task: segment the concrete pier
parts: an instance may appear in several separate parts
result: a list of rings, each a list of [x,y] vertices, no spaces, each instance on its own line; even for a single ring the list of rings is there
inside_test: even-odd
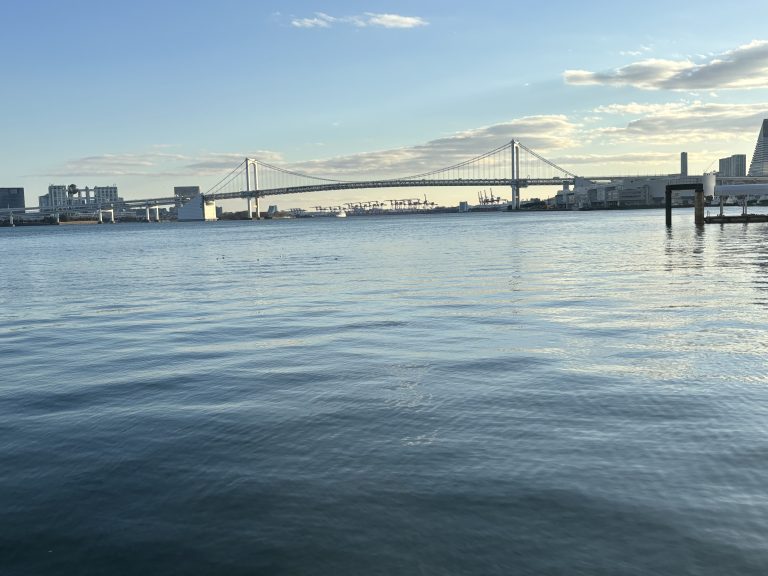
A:
[[[675,191],[694,189],[695,193],[695,215],[694,217],[696,226],[703,226],[705,222],[704,215],[704,187],[703,183],[691,183],[689,184],[670,184],[665,187],[665,217],[667,227],[671,227],[672,223],[671,213],[672,209],[672,192]]]
[[[696,226],[699,227],[704,225],[704,206],[705,204],[703,186],[701,189],[697,188],[695,192],[694,207],[695,216],[694,217]]]

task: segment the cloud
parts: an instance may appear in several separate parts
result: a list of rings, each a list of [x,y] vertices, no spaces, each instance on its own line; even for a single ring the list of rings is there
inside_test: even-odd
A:
[[[620,51],[619,54],[623,56],[639,56],[650,51],[651,51],[652,47],[643,45],[639,49],[635,50],[625,51]]]
[[[331,16],[321,12],[317,12],[312,18],[295,18],[291,20],[291,26],[298,28],[329,28],[335,24],[344,24],[362,28],[365,27],[378,27],[391,29],[398,28],[413,28],[427,26],[428,22],[423,18],[415,16],[405,16],[396,14],[378,13],[373,13],[367,12],[361,15],[338,17]]]
[[[312,18],[307,18],[293,19],[291,22],[291,26],[299,28],[327,28],[331,26],[331,24],[337,21],[337,19],[326,14],[319,12]]]
[[[394,14],[380,14],[366,13],[367,23],[368,26],[377,26],[387,28],[412,28],[425,26],[429,24],[423,19],[419,17],[402,16]]]
[[[574,145],[579,127],[561,115],[547,116],[532,116],[492,125],[463,131],[419,145],[294,163],[290,165],[290,170],[331,178],[355,180],[409,176],[453,165],[480,155],[503,145],[514,138],[539,152],[549,152]]]
[[[611,172],[610,165],[653,167],[676,162],[670,151],[707,147],[719,149],[733,148],[729,141],[750,147],[764,117],[768,117],[768,103],[734,104],[681,100],[662,104],[636,102],[608,104],[596,108],[578,122],[564,115],[545,115],[529,116],[457,132],[416,145],[332,157],[289,162],[278,151],[256,150],[245,152],[201,152],[197,154],[176,154],[160,149],[128,154],[106,154],[73,159],[42,175],[64,179],[106,178],[112,181],[129,176],[166,177],[189,181],[194,178],[217,180],[233,169],[247,156],[293,171],[335,180],[366,180],[405,177],[444,168],[476,157],[515,139],[563,167],[580,167],[575,172]],[[488,162],[506,162],[501,155]]]
[[[634,116],[667,113],[671,113],[684,110],[690,107],[690,103],[682,101],[676,102],[656,104],[639,103],[633,102],[625,104],[612,104],[600,106],[594,109],[594,112],[601,114],[620,115],[630,115]]]
[[[637,117],[631,120],[623,127],[613,127],[598,129],[591,134],[590,139],[597,141],[602,140],[610,143],[667,144],[671,142],[719,142],[737,140],[750,140],[754,138],[764,118],[768,115],[768,102],[748,104],[732,104],[695,101],[661,104],[640,104],[636,103],[607,105],[597,108],[594,112]]]
[[[555,163],[565,166],[583,165],[596,166],[610,166],[618,164],[647,164],[658,165],[670,161],[670,152],[632,152],[634,153],[614,154],[588,154],[562,155],[552,159]]]
[[[219,176],[241,163],[245,156],[259,158],[267,162],[278,163],[283,161],[283,157],[275,152],[260,150],[249,153],[205,153],[195,156],[157,152],[114,154],[106,154],[82,157],[67,161],[61,166],[52,168],[37,176],[64,178],[109,178],[143,176],[165,176],[192,177]]]
[[[616,69],[603,72],[595,72],[583,70],[566,70],[563,75],[565,82],[574,85],[600,85],[629,86],[649,90],[698,90],[749,89],[766,88],[768,84],[768,41],[754,41],[722,54],[709,57],[709,61],[703,64],[697,64],[689,59],[680,60],[646,59]]]

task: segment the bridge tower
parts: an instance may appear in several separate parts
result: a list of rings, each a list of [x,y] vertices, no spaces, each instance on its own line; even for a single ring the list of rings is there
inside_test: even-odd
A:
[[[260,215],[258,189],[258,182],[257,161],[247,158],[245,160],[245,171],[247,199],[248,208],[247,209],[248,219],[253,219],[253,201],[255,198],[255,206],[256,220],[260,220]],[[250,176],[249,169],[252,165],[253,171],[254,196],[252,198],[250,194]]]
[[[511,201],[514,209],[516,210],[520,208],[520,151],[519,142],[513,139],[510,144],[511,154]]]

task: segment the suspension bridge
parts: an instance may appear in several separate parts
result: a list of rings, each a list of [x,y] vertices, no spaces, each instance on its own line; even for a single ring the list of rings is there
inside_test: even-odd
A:
[[[247,158],[204,194],[205,200],[219,200],[245,198],[249,200],[249,213],[252,209],[251,200],[256,200],[256,212],[258,215],[258,199],[262,197],[291,194],[360,189],[460,186],[480,187],[491,186],[510,186],[512,194],[511,205],[519,207],[520,189],[528,186],[573,184],[576,175],[548,160],[515,139],[503,145],[483,154],[450,166],[404,177],[370,180],[348,180],[320,177],[280,167],[255,159]]]

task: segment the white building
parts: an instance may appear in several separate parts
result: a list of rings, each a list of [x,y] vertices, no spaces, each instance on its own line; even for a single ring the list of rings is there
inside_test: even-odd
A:
[[[665,190],[667,184],[685,184],[698,183],[702,181],[702,176],[690,176],[670,175],[668,176],[628,177],[607,182],[597,182],[582,178],[576,178],[574,189],[570,190],[565,186],[550,203],[558,208],[575,209],[589,209],[657,207],[663,206],[665,201]],[[686,191],[676,191],[673,195],[673,204],[678,205],[692,205],[694,198],[694,190]]]
[[[750,166],[748,176],[768,176],[768,119],[764,119],[758,136],[754,152]]]
[[[54,184],[48,186],[48,194],[39,197],[39,206],[41,209],[67,206],[68,201],[67,186],[65,185],[52,185]]]
[[[119,198],[117,186],[97,186],[93,188],[93,196],[95,204],[108,204],[122,202],[122,198]]]
[[[118,196],[118,186],[102,186],[79,188],[74,185],[55,185],[51,184],[48,188],[48,194],[39,197],[39,209],[70,208],[96,208],[103,205],[113,205],[122,203],[123,199]]]
[[[202,194],[197,194],[186,203],[178,208],[177,217],[179,221],[213,221],[217,220],[216,208],[215,201],[211,200],[206,200]]]

